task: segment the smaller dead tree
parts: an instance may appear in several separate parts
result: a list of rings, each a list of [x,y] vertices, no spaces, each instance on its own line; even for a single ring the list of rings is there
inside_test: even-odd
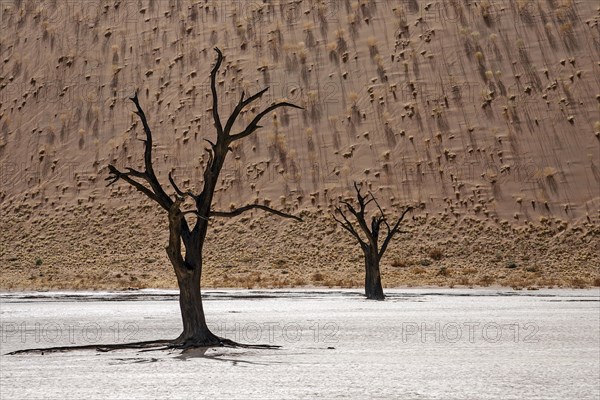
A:
[[[406,214],[414,207],[408,206],[405,208],[395,224],[391,226],[383,210],[380,206],[373,194],[369,191],[365,196],[361,192],[361,187],[356,183],[354,183],[358,205],[358,209],[347,201],[341,201],[341,204],[346,207],[344,211],[341,207],[336,207],[336,213],[333,214],[333,218],[358,241],[364,254],[365,260],[365,294],[368,299],[381,300],[385,298],[382,288],[380,270],[380,261],[384,254],[392,238],[399,230],[400,225]],[[380,214],[372,216],[370,227],[367,222],[366,209],[371,202],[375,203]],[[387,234],[380,248],[379,246],[379,236],[382,225],[386,228]],[[356,221],[351,223],[348,213]],[[358,224],[358,228],[354,226]],[[339,218],[335,215],[338,214]]]

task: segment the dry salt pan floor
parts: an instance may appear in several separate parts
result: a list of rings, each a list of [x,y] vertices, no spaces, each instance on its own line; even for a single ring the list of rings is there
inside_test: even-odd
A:
[[[330,398],[339,397],[425,399],[513,399],[532,398],[555,399],[599,399],[600,387],[597,378],[600,372],[600,290],[546,290],[517,292],[505,289],[465,290],[435,289],[388,290],[388,300],[382,303],[366,301],[355,290],[328,290],[258,291],[236,290],[211,291],[206,294],[207,317],[216,333],[246,343],[268,343],[283,346],[276,350],[223,349],[196,350],[184,353],[124,351],[105,353],[86,351],[53,354],[7,356],[7,352],[24,348],[93,343],[110,343],[176,337],[180,325],[176,292],[148,290],[122,293],[77,292],[7,293],[0,295],[1,340],[0,373],[0,398],[13,398],[122,398],[126,393],[128,398]]]

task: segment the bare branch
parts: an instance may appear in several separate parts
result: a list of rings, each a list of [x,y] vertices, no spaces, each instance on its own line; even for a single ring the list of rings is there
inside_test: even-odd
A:
[[[143,172],[139,171],[129,167],[125,167],[128,171],[128,175],[143,179],[148,180],[147,174]]]
[[[364,202],[364,197],[360,194],[360,190],[355,183],[355,187],[357,190],[357,197],[360,206],[360,210],[356,210],[353,205],[346,201],[340,202],[345,205],[349,212],[353,214],[361,229],[364,232],[372,246],[372,247],[376,247],[376,238],[373,237],[373,232],[369,228],[365,220],[365,208],[367,203]]]
[[[210,74],[211,78],[211,87],[213,102],[212,113],[218,136],[223,136],[223,129],[218,110],[218,96],[216,86],[217,77],[217,73],[222,63],[223,59],[223,55],[219,48],[215,47],[214,49],[217,54],[217,60]]]
[[[403,212],[398,220],[392,229],[388,231],[386,238],[383,243],[379,252],[379,257],[381,258],[385,252],[392,238],[397,232],[401,223],[405,216],[409,211],[413,210],[413,206],[408,206]]]
[[[360,205],[361,204],[364,202],[364,195],[363,197],[361,193],[362,187],[361,185],[360,187],[356,181],[353,184],[354,187],[357,194],[357,198]]]
[[[211,147],[213,150],[213,152],[216,146],[216,144],[210,140],[205,138],[202,139],[207,142],[211,145]]]
[[[381,223],[384,223],[387,229],[388,234],[389,233],[391,229],[384,212],[382,208],[373,194],[369,191],[369,194],[373,200],[377,207],[380,212],[380,217],[375,219],[374,217],[372,225],[373,227],[373,232],[377,231],[377,236],[381,228],[380,227]]]
[[[199,211],[193,210],[189,210],[185,211],[182,211],[182,214],[185,215],[192,214],[196,216],[198,218],[203,220],[208,221],[208,219],[202,216],[197,212]]]
[[[144,141],[145,145],[144,158],[146,170],[147,174],[154,174],[152,164],[152,150],[153,140],[151,130],[149,126],[144,112],[140,105],[137,92],[130,99],[135,105],[137,110],[135,113],[141,120],[146,137]]]
[[[244,99],[245,94],[243,91],[237,106],[233,111],[228,120],[224,129],[225,134],[229,135],[231,130],[243,108],[247,106],[253,102],[261,97],[267,90],[268,92],[269,87],[267,87],[262,90],[258,92],[254,95],[245,100]]]
[[[174,180],[171,173],[169,171],[168,178],[172,186],[176,192],[179,196],[183,197],[187,195],[188,196],[195,200],[196,199],[196,195],[195,195],[190,191],[183,192],[177,185]]]
[[[262,96],[268,89],[266,88],[245,100],[245,93],[242,93],[240,100],[227,121],[224,129],[218,113],[217,80],[217,74],[223,60],[223,56],[219,49],[215,48],[217,55],[217,60],[211,71],[211,87],[213,99],[212,113],[217,133],[217,140],[211,144],[211,149],[207,149],[209,155],[209,159],[204,171],[204,185],[202,191],[196,198],[196,210],[204,219],[198,219],[195,226],[192,230],[192,234],[204,239],[208,228],[207,218],[211,215],[212,200],[219,176],[232,142],[243,138],[249,135],[259,128],[258,122],[268,113],[279,107],[288,107],[302,108],[290,103],[283,102],[274,104],[256,116],[246,128],[241,133],[231,136],[230,132],[243,108]],[[249,209],[244,208],[230,212],[214,212],[218,216],[232,216]],[[284,213],[280,213],[277,215],[293,218]],[[251,208],[260,208],[253,205]]]
[[[237,134],[231,136],[231,141],[238,140],[248,136],[258,129],[263,126],[257,125],[263,117],[272,111],[280,107],[290,107],[299,109],[303,109],[305,108],[286,102],[281,102],[273,104],[263,111],[257,115],[255,117],[246,128],[245,130]]]
[[[249,210],[255,209],[259,209],[273,214],[284,218],[288,218],[296,220],[302,222],[302,218],[276,210],[264,205],[256,204],[250,204],[227,212],[223,211],[211,211],[211,216],[222,217],[233,217],[241,214]]]
[[[381,214],[381,216],[385,218],[385,214],[380,205],[373,194],[369,191],[368,194],[369,194],[376,205]]]
[[[109,176],[104,180],[108,181],[107,187],[115,183],[120,179],[128,183],[139,191],[143,193],[151,199],[155,201],[160,204],[160,201],[153,191],[149,188],[139,182],[132,179],[129,173],[121,172],[115,167],[111,164],[108,165],[109,172]]]
[[[172,176],[171,172],[169,172],[168,177],[169,181],[176,192],[179,196],[184,197],[184,195],[185,195],[183,191],[181,191],[175,182]]]
[[[254,95],[249,97],[248,99],[244,101],[244,106],[246,106],[250,104],[256,100],[262,97],[263,94],[269,90],[269,87],[265,87],[265,88],[258,92]]]
[[[332,216],[336,222],[337,222],[345,229],[353,235],[357,240],[361,246],[363,248],[367,248],[368,246],[362,239],[351,223],[343,212],[339,207],[336,207],[336,211],[340,214],[344,221],[342,221],[337,218],[336,218],[335,214],[332,214]]]
[[[341,203],[345,205],[348,210],[356,217],[358,217],[359,213],[353,206],[352,204],[347,201],[341,201]]]
[[[355,181],[354,183],[354,187],[357,193],[357,198],[360,208],[360,214],[364,216],[364,213],[366,209],[366,206],[374,200],[374,196],[373,198],[372,194],[370,199],[366,199],[369,197],[367,196],[363,196],[361,193],[362,186],[361,188]]]
[[[135,104],[137,111],[135,112],[141,120],[146,135],[144,156],[145,168],[144,174],[138,171],[132,170],[132,174],[136,174],[149,182],[157,200],[156,200],[162,207],[168,211],[173,203],[172,199],[166,194],[158,180],[153,169],[152,160],[152,147],[153,143],[151,130],[149,126],[144,112],[139,102],[137,91],[131,99],[131,101]]]

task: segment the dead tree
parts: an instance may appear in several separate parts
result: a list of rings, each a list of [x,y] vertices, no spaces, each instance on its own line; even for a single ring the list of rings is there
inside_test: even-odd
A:
[[[233,217],[250,210],[261,210],[283,217],[301,221],[301,218],[258,204],[251,204],[228,211],[217,211],[212,209],[213,197],[220,173],[231,145],[235,142],[244,139],[258,130],[261,119],[274,110],[281,107],[303,108],[287,102],[276,102],[257,114],[243,130],[231,133],[241,112],[261,98],[268,88],[246,98],[243,91],[239,101],[223,126],[218,110],[217,75],[223,61],[222,51],[215,47],[217,58],[210,74],[212,97],[212,115],[216,132],[216,141],[205,139],[211,146],[205,150],[209,153],[203,176],[203,189],[198,193],[181,190],[170,173],[168,179],[174,190],[174,195],[169,195],[156,175],[152,163],[153,137],[149,123],[136,94],[132,99],[145,134],[144,171],[128,168],[121,170],[113,165],[108,165],[109,175],[107,179],[109,186],[119,181],[126,182],[155,202],[167,213],[169,226],[169,240],[166,251],[175,273],[180,291],[179,302],[183,325],[183,331],[177,339],[135,343],[129,344],[135,348],[162,346],[182,348],[237,344],[225,339],[220,338],[211,332],[205,320],[201,294],[202,258],[205,241],[209,227],[209,222],[212,217]],[[129,347],[122,345],[81,346],[81,348],[95,347],[107,350]],[[195,225],[188,224],[186,215],[195,215]],[[186,200],[191,200],[191,209],[185,210]],[[64,348],[42,349],[48,351],[66,350]]]
[[[390,225],[383,210],[371,192],[366,195],[361,195],[361,187],[356,183],[354,183],[358,205],[357,209],[349,201],[340,201],[345,207],[345,212],[340,206],[336,207],[336,212],[340,218],[333,214],[333,218],[358,241],[364,254],[365,260],[365,294],[368,299],[381,300],[385,298],[382,288],[380,270],[380,261],[393,237],[399,230],[400,224],[408,211],[412,210],[411,206],[406,207],[394,225]],[[379,214],[372,217],[370,227],[367,222],[366,209],[371,202],[374,202],[378,208]],[[378,242],[382,224],[388,232],[380,248]],[[355,223],[351,222],[346,212],[350,214],[354,219]],[[358,228],[354,225],[357,224]]]
[[[300,220],[299,218],[263,205],[253,204],[225,212],[212,210],[213,197],[220,173],[231,145],[235,142],[245,138],[261,128],[259,124],[262,118],[277,108],[284,107],[303,108],[287,102],[278,102],[271,105],[261,112],[240,132],[232,133],[236,120],[244,109],[260,98],[268,89],[268,87],[247,98],[243,91],[238,103],[223,126],[218,109],[217,75],[223,60],[222,52],[216,47],[217,59],[210,75],[212,98],[212,115],[216,132],[216,142],[205,139],[211,146],[207,148],[208,158],[203,177],[203,187],[200,193],[194,193],[180,189],[170,173],[168,179],[175,192],[174,199],[167,194],[158,180],[152,167],[152,133],[136,94],[132,99],[137,109],[136,113],[141,121],[146,136],[144,157],[145,163],[145,171],[139,171],[129,168],[124,172],[109,164],[109,185],[121,180],[128,183],[157,203],[168,213],[169,227],[169,241],[166,251],[175,272],[180,292],[180,306],[183,324],[183,331],[175,343],[185,346],[203,346],[219,344],[222,340],[211,332],[206,324],[201,294],[202,256],[211,216],[232,217],[249,210],[258,209],[284,217]],[[183,210],[182,205],[187,196],[193,201],[193,210]],[[184,216],[192,213],[196,218],[195,226],[191,227]],[[182,252],[182,244],[186,250]]]

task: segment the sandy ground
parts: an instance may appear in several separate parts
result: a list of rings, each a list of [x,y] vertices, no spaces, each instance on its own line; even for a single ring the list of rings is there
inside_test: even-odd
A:
[[[361,286],[362,264],[359,251],[327,216],[341,199],[348,198],[353,180],[371,189],[391,216],[410,203],[419,208],[382,263],[385,286],[436,285],[450,286],[581,287],[599,285],[600,171],[600,11],[594,1],[580,0],[464,2],[456,1],[303,0],[290,2],[106,0],[92,4],[74,1],[0,1],[0,289],[172,287],[175,283],[163,253],[165,218],[124,184],[105,188],[108,163],[139,168],[142,162],[141,130],[128,98],[137,89],[155,135],[154,168],[169,194],[166,177],[170,171],[183,188],[199,191],[206,156],[203,138],[214,138],[208,77],[217,45],[226,55],[218,81],[219,107],[223,119],[242,94],[270,88],[256,108],[245,110],[239,129],[263,107],[284,98],[306,108],[276,113],[264,120],[264,128],[232,149],[215,196],[215,208],[222,209],[257,202],[305,216],[306,223],[297,224],[256,216],[229,221],[216,221],[207,246],[204,284],[209,287]]]
[[[119,294],[79,293],[34,295],[21,293],[1,294],[2,339],[0,343],[0,397],[5,398],[65,398],[114,399],[126,397],[131,399],[204,397],[215,398],[333,398],[472,399],[597,399],[600,392],[597,376],[600,371],[598,290],[548,290],[515,292],[511,290],[408,289],[390,291],[390,298],[384,303],[367,301],[355,290],[285,291],[209,290],[205,304],[208,320],[216,333],[247,343],[267,343],[283,346],[277,350],[216,349],[181,352],[147,352],[125,351],[98,353],[94,351],[37,355],[5,356],[7,351],[26,348],[68,344],[116,343],[176,337],[181,325],[175,293],[129,293],[127,298]]]
[[[477,219],[431,218],[416,215],[413,220],[410,216],[388,250],[382,264],[383,283],[386,287],[431,285],[464,287],[498,285],[520,288],[600,286],[600,231],[597,226],[584,222],[576,226],[567,226],[551,219],[542,224],[514,227],[506,222],[492,223]],[[0,280],[0,288],[14,290],[43,289],[174,288],[176,282],[164,249],[167,233],[163,221],[149,210],[127,208],[115,213],[69,211],[80,218],[59,218],[56,214],[31,216],[22,220],[10,215],[0,222],[0,228],[7,239],[5,246],[10,249],[5,259]],[[352,238],[338,227],[327,214],[301,212],[304,222],[281,222],[270,216],[259,215],[215,224],[206,249],[203,282],[204,287],[235,287],[250,288],[289,287],[309,285],[331,287],[361,287],[364,281],[363,253]],[[158,221],[155,226],[141,222],[150,218]],[[109,223],[111,230],[102,229]]]

